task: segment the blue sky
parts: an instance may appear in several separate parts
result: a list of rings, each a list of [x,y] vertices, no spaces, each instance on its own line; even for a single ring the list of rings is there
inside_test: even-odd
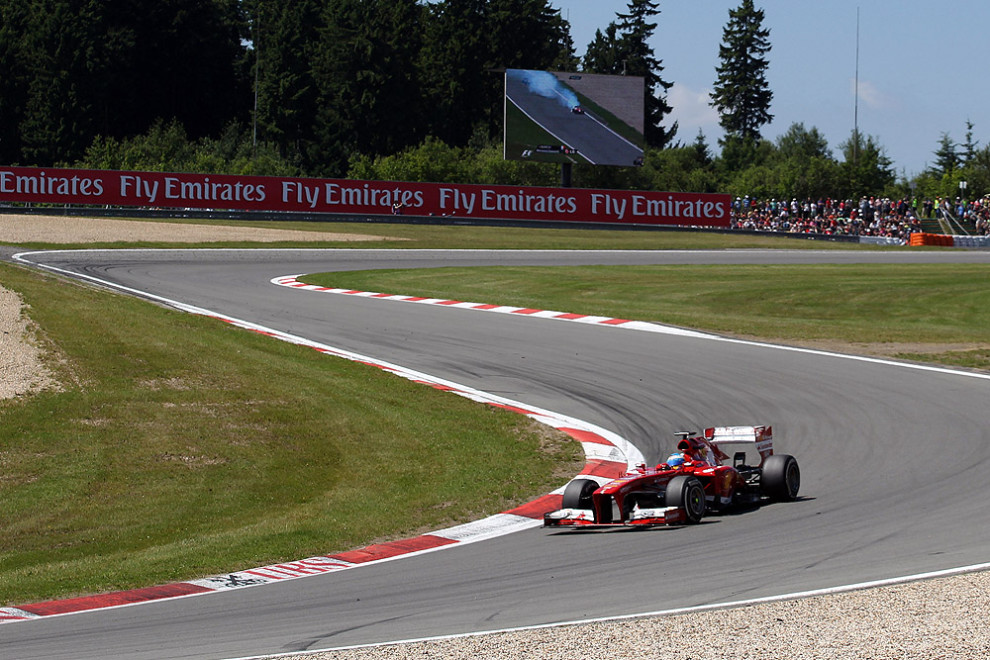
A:
[[[900,175],[913,176],[932,164],[943,132],[959,144],[964,141],[967,120],[973,123],[973,136],[980,146],[990,145],[990,0],[755,0],[755,6],[765,12],[764,27],[771,29],[767,80],[774,95],[770,111],[775,119],[763,129],[763,137],[774,140],[797,121],[807,129],[816,128],[825,136],[834,156],[841,159],[839,145],[850,137],[856,112],[856,25],[859,12],[858,125],[862,133],[876,138]],[[667,97],[673,111],[665,123],[680,122],[676,140],[692,143],[700,128],[714,151],[721,133],[716,113],[708,104],[728,11],[739,6],[741,0],[658,0],[660,12],[651,45],[664,67],[661,77],[674,84]],[[582,57],[596,30],[603,29],[628,7],[628,0],[550,0],[569,22],[577,54]]]

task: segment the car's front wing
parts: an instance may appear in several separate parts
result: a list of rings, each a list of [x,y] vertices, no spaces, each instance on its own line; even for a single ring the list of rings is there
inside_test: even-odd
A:
[[[596,522],[593,509],[562,509],[544,514],[544,527],[583,528],[614,528],[623,527],[628,528],[683,524],[687,522],[686,512],[679,507],[654,508],[634,509],[627,520],[618,522]]]

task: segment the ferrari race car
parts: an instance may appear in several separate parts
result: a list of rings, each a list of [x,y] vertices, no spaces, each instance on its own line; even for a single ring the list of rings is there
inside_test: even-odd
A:
[[[752,506],[768,501],[792,501],[797,498],[800,485],[800,470],[794,456],[773,453],[772,426],[707,427],[702,434],[691,432],[679,432],[678,452],[656,467],[641,466],[619,478],[602,485],[591,479],[581,478],[572,480],[563,491],[562,509],[544,514],[544,527],[580,528],[635,527],[698,523],[707,512],[718,512],[735,505]],[[731,462],[727,450],[734,451]]]

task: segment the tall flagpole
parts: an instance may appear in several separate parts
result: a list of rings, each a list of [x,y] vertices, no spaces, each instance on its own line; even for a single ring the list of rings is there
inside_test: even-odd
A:
[[[857,5],[856,38],[855,72],[854,109],[854,134],[853,157],[853,164],[856,165],[860,138],[858,128],[858,81],[859,59],[859,43],[860,21],[860,9]]]

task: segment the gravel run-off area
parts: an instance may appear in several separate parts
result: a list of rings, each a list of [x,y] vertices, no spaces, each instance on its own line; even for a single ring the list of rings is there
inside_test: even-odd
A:
[[[576,660],[584,658],[690,660],[869,660],[982,660],[990,657],[990,571],[940,576],[865,589],[680,614],[614,620],[296,655],[313,660],[394,660],[435,658],[462,659]],[[211,241],[382,240],[376,237],[268,229],[111,220],[0,215],[0,244],[14,245],[24,242],[68,243],[134,241],[206,242]],[[0,399],[8,399],[59,386],[45,370],[38,328],[33,327],[19,297],[0,284]]]
[[[0,399],[10,398],[56,386],[42,360],[42,352],[36,341],[36,330],[22,311],[23,306],[19,295],[0,286]]]

